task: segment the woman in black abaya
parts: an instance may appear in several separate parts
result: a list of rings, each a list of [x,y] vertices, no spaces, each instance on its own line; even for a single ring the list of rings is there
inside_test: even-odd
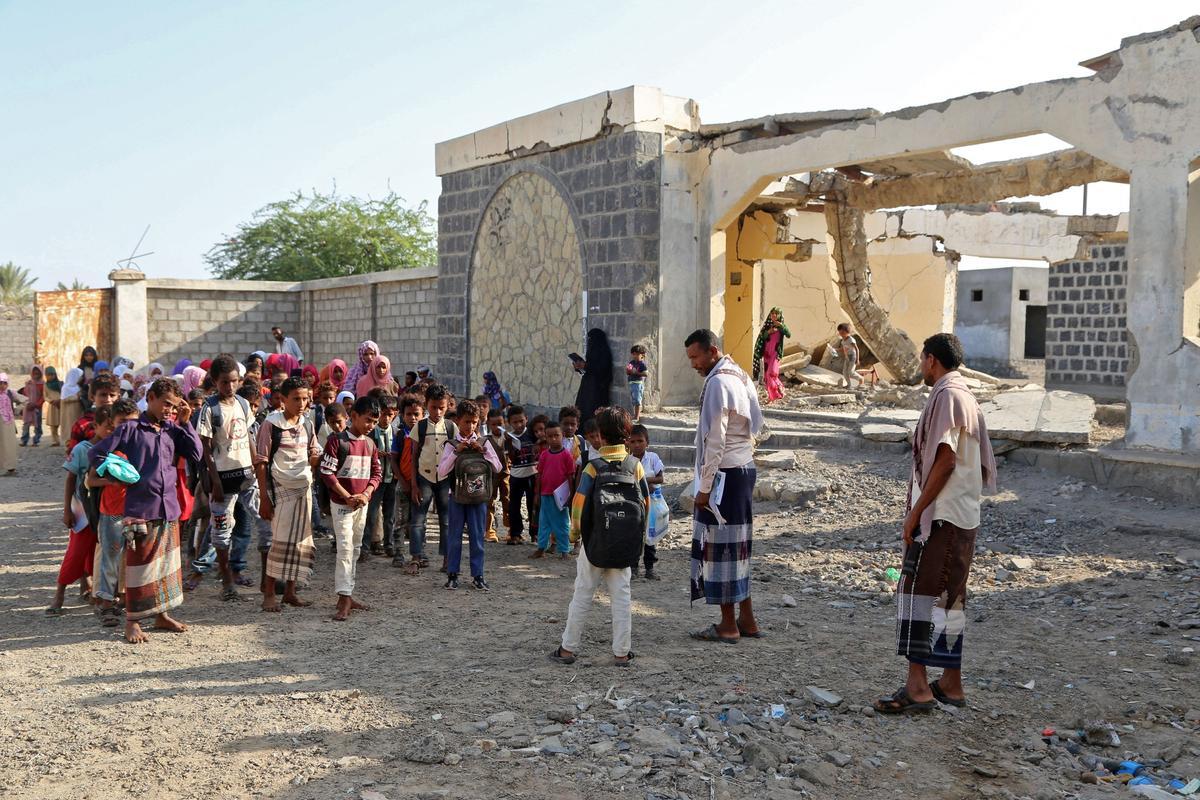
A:
[[[581,413],[581,423],[585,422],[593,416],[596,410],[611,404],[611,388],[613,376],[613,356],[607,335],[604,331],[598,328],[588,330],[584,361],[576,362],[575,369],[583,375],[575,403]]]

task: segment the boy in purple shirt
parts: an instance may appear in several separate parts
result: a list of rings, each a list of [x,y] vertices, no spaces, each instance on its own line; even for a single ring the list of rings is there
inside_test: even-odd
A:
[[[126,640],[131,643],[141,643],[149,640],[139,624],[141,620],[154,616],[153,628],[173,632],[185,632],[188,626],[172,618],[166,613],[182,603],[182,587],[179,542],[179,519],[181,513],[177,494],[178,472],[175,462],[181,457],[197,465],[204,451],[194,428],[187,424],[191,411],[172,379],[159,378],[146,393],[147,410],[137,420],[122,424],[111,435],[94,446],[89,453],[90,466],[97,469],[111,452],[120,451],[137,470],[141,480],[128,485],[123,523],[127,546],[125,552],[126,574]]]

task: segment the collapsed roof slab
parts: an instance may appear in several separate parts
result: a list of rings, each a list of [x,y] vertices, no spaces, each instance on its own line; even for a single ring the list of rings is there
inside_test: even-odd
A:
[[[1040,260],[1052,263],[1076,258],[1080,253],[1080,246],[1086,241],[1093,241],[1100,235],[1128,231],[1128,215],[1083,217],[1037,213],[974,212],[960,210],[915,208],[891,212],[887,214],[886,235],[890,237],[923,235],[937,237],[949,248],[962,255],[1001,259]]]

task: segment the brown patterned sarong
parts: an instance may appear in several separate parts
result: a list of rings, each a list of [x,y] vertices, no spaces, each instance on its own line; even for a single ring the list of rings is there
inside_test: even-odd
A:
[[[162,614],[182,604],[183,598],[178,521],[151,520],[134,526],[126,525],[125,582],[126,617],[131,622]]]
[[[906,656],[910,662],[941,668],[960,669],[966,620],[965,607],[968,579],[974,552],[977,529],[964,530],[941,519],[933,523],[927,542],[917,541],[906,549],[897,594],[898,607],[897,622],[898,654]]]
[[[271,544],[267,556],[266,572],[269,577],[285,581],[307,580],[314,564],[315,549],[313,541],[311,524],[312,496],[311,487],[294,489],[276,488],[274,492]]]

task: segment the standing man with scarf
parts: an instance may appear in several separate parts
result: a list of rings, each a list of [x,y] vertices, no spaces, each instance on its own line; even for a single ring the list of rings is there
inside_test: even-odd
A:
[[[898,653],[909,661],[906,683],[892,695],[873,704],[879,713],[894,714],[931,710],[939,702],[960,707],[966,706],[961,676],[962,647],[966,621],[965,610],[966,590],[980,519],[980,500],[983,487],[995,488],[996,465],[982,412],[958,370],[965,358],[961,342],[954,334],[938,333],[925,340],[921,355],[923,383],[933,388],[914,432],[908,506],[903,528],[904,556],[897,591]],[[927,675],[927,667],[943,668],[942,677],[930,683]]]
[[[691,556],[691,600],[703,598],[708,605],[720,605],[721,621],[691,634],[693,639],[734,644],[742,637],[761,638],[762,634],[755,619],[750,596],[750,564],[753,524],[753,492],[755,483],[754,438],[762,428],[763,418],[756,390],[748,374],[727,355],[723,355],[715,333],[701,328],[688,336],[684,343],[691,366],[704,378],[696,440],[694,529]]]

